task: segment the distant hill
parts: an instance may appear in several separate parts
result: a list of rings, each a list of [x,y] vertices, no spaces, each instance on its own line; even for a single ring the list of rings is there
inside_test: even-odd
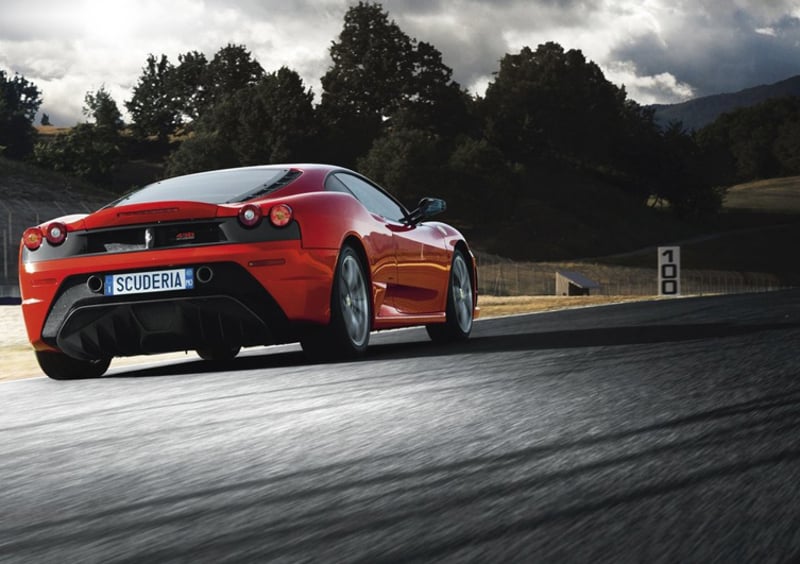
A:
[[[655,118],[658,123],[664,126],[673,121],[681,121],[687,130],[699,129],[715,121],[719,115],[736,109],[755,105],[770,99],[791,96],[800,96],[800,75],[769,85],[763,85],[746,89],[733,93],[727,93],[696,98],[682,103],[665,105],[659,104],[648,106],[655,110]]]

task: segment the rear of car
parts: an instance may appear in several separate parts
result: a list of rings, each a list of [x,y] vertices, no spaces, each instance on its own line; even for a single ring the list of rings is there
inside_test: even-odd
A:
[[[256,167],[184,176],[159,182],[134,192],[90,215],[61,218],[25,231],[20,258],[20,286],[28,335],[46,372],[61,372],[52,366],[62,361],[67,365],[65,377],[78,368],[88,371],[112,357],[196,349],[205,358],[225,358],[240,347],[290,341],[298,338],[292,319],[324,323],[327,297],[314,302],[308,296],[328,296],[335,253],[302,249],[300,228],[289,202],[305,197],[301,189],[279,201],[269,199],[304,175],[299,169],[276,167]],[[297,280],[303,280],[301,293]]]

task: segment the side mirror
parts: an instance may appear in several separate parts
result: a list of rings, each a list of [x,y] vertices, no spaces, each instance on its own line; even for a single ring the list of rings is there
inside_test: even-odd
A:
[[[426,197],[420,200],[417,208],[410,212],[408,218],[408,223],[414,225],[426,220],[445,211],[446,209],[446,203],[443,199]]]

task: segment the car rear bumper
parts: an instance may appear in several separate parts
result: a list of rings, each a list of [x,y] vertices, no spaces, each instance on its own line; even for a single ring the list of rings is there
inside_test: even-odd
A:
[[[141,294],[109,296],[92,292],[87,283],[88,275],[76,275],[68,278],[62,286],[45,321],[41,336],[45,343],[75,358],[92,359],[113,356],[126,356],[226,346],[249,346],[291,341],[295,336],[287,316],[274,299],[247,271],[233,263],[203,264],[214,274],[211,279],[189,291],[174,291],[157,294]]]
[[[289,333],[280,311],[268,321],[231,296],[201,297],[152,300],[115,304],[82,305],[73,308],[57,329],[55,336],[47,335],[44,341],[55,342],[55,346],[70,357],[87,360],[118,356],[127,356],[218,347],[251,346],[276,342],[275,334],[287,337]]]
[[[25,321],[30,341],[37,350],[59,350],[77,358],[97,358],[101,356],[123,356],[195,349],[218,345],[249,346],[297,340],[297,325],[327,323],[330,315],[330,292],[337,250],[321,249],[302,249],[298,242],[273,242],[259,245],[227,245],[188,250],[129,253],[104,256],[102,269],[86,257],[40,262],[26,265],[20,276]],[[109,296],[91,289],[90,278],[101,279],[107,274],[150,271],[177,267],[209,268],[213,273],[209,280],[197,281],[192,290]]]

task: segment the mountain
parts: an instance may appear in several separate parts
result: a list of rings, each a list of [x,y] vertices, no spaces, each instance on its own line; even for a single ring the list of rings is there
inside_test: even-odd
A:
[[[674,104],[656,104],[649,107],[655,110],[655,119],[660,125],[664,126],[673,121],[681,121],[686,130],[699,129],[715,121],[719,115],[739,108],[753,106],[770,99],[791,96],[800,96],[800,74],[774,84],[757,86],[732,93],[727,93],[696,98],[682,103]]]

